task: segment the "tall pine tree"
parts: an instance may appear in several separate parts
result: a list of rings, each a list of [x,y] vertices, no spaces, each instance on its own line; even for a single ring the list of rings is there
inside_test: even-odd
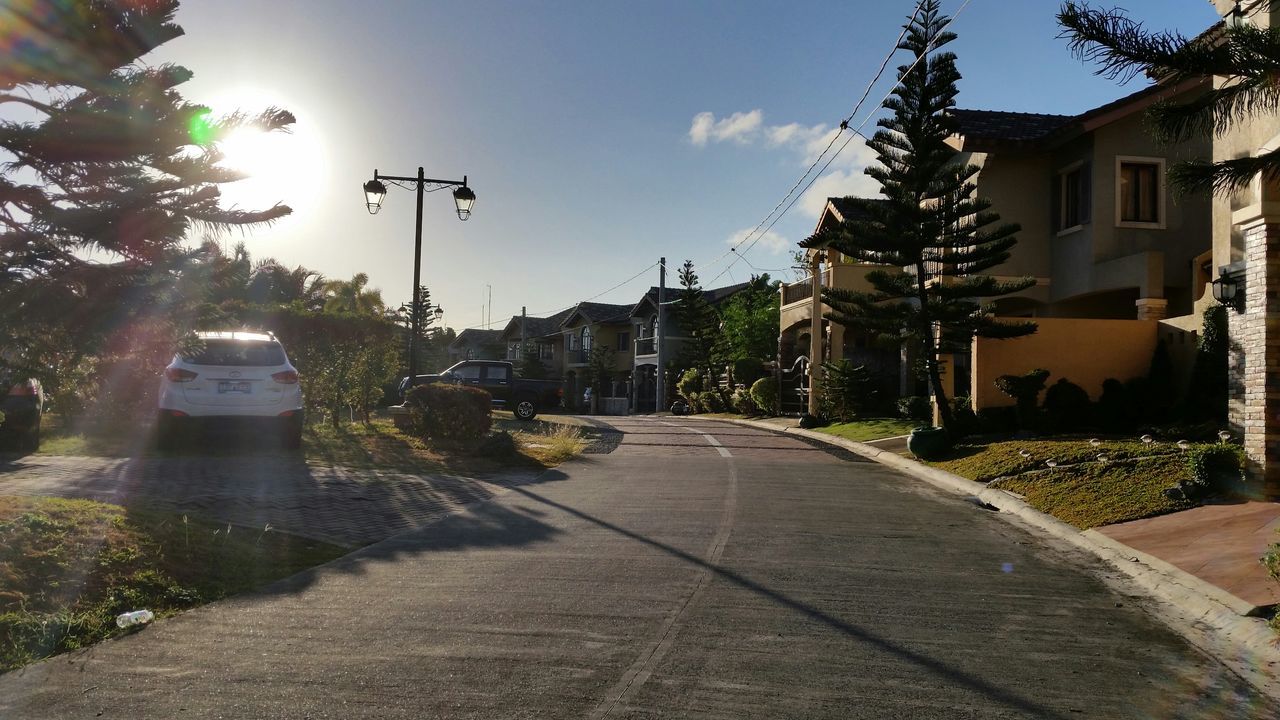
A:
[[[258,211],[222,207],[218,185],[243,178],[243,174],[223,167],[217,140],[238,126],[286,131],[295,119],[284,109],[214,118],[207,107],[186,102],[175,88],[192,76],[189,70],[172,64],[149,66],[140,58],[183,32],[173,21],[178,0],[27,0],[0,6],[0,46],[7,50],[0,68],[0,159],[0,346],[8,351],[1,361],[48,375],[54,353],[76,357],[135,352],[141,345],[165,348],[201,300],[177,291],[176,278],[200,254],[181,247],[192,228],[213,231],[273,222],[291,211],[280,204]]]
[[[715,310],[707,300],[692,262],[688,259],[682,266],[678,273],[681,290],[674,309],[676,318],[682,332],[687,339],[682,348],[682,364],[700,370],[709,385],[714,386],[718,377],[714,367],[713,355],[719,334],[719,319]]]
[[[910,21],[899,48],[912,54],[912,64],[899,67],[897,88],[883,106],[893,114],[878,121],[880,129],[867,144],[877,152],[879,163],[865,171],[880,183],[883,199],[847,199],[857,207],[850,219],[838,226],[817,233],[800,244],[809,248],[830,247],[859,262],[893,266],[866,274],[875,291],[865,292],[823,288],[823,299],[832,310],[827,319],[892,344],[906,344],[916,350],[933,391],[944,427],[951,428],[952,414],[942,381],[939,355],[968,351],[973,336],[1008,338],[1034,333],[1035,323],[997,321],[982,300],[1019,291],[1035,284],[1031,278],[1006,283],[981,273],[1008,260],[1019,226],[1011,224],[996,225],[1000,217],[989,210],[991,203],[976,196],[977,166],[959,164],[946,140],[956,130],[954,119],[944,112],[954,106],[958,74],[954,54],[939,50],[957,36],[945,30],[949,19],[941,15],[939,0],[925,0]]]

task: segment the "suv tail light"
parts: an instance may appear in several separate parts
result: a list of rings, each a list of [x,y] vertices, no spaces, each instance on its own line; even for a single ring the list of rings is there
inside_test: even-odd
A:
[[[271,377],[274,381],[281,384],[297,384],[299,380],[298,372],[291,370],[274,373]]]
[[[167,380],[180,383],[189,382],[193,380],[199,375],[195,372],[180,368],[169,367],[164,370],[164,375]]]
[[[13,385],[10,389],[8,394],[11,396],[33,396],[37,394],[35,384],[30,382],[24,382]]]

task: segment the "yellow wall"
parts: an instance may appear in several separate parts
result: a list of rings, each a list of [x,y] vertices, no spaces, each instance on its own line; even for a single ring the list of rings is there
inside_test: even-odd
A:
[[[1064,377],[1083,388],[1095,402],[1100,396],[1103,382],[1110,377],[1123,381],[1147,375],[1157,340],[1158,321],[1035,318],[1039,331],[1029,336],[1004,340],[977,338],[973,344],[972,385],[975,409],[1013,405],[1015,401],[995,388],[994,380],[1001,375],[1021,375],[1038,368],[1051,371],[1046,388]]]

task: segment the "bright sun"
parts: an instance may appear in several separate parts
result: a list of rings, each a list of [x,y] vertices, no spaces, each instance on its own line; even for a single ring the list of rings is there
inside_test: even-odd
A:
[[[257,112],[272,106],[285,108],[295,115],[296,121],[289,132],[263,132],[246,128],[235,131],[219,142],[224,158],[221,165],[247,173],[247,179],[220,186],[223,207],[253,210],[264,209],[279,201],[293,208],[295,221],[314,207],[327,171],[325,147],[312,115],[286,98],[255,88],[239,88],[225,93],[208,102],[215,115],[241,110],[248,113]]]

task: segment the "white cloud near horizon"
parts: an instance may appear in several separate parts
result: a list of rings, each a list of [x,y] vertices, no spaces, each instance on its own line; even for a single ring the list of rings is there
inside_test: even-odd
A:
[[[737,112],[719,120],[712,112],[701,112],[694,116],[689,132],[690,142],[701,148],[708,144],[730,141],[742,146],[758,144],[769,149],[784,148],[798,155],[798,164],[806,168],[823,153],[840,129],[825,124],[805,125],[796,122],[780,125],[765,125],[762,110],[755,109],[748,112]],[[879,185],[862,171],[876,162],[876,156],[862,137],[855,137],[846,146],[847,134],[835,142],[816,170],[825,172],[804,192],[796,207],[805,215],[816,220],[825,206],[827,198],[854,195],[873,197],[879,194]],[[840,154],[827,166],[832,154],[843,148]]]
[[[759,237],[755,247],[765,249],[775,255],[789,249],[792,243],[783,236],[772,230],[768,230]],[[732,247],[738,247],[749,236],[753,238],[757,237],[751,233],[754,228],[746,228],[733,233],[725,242]]]

